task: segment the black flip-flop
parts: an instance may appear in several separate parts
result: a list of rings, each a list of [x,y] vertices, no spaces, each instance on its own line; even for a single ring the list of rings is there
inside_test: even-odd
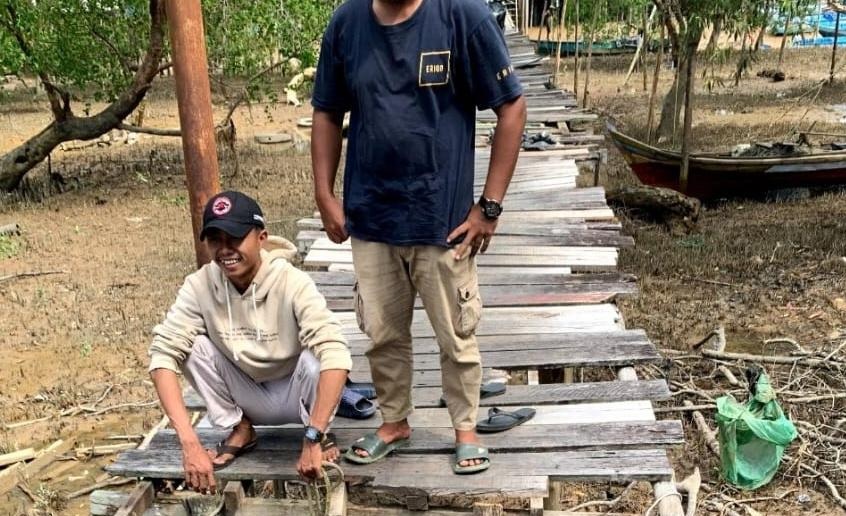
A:
[[[489,409],[487,419],[477,423],[476,430],[480,433],[493,433],[505,431],[523,423],[533,418],[536,412],[533,408],[521,408],[512,412],[504,411],[496,407]]]
[[[480,399],[488,398],[506,393],[506,384],[503,382],[490,381],[480,386]],[[439,402],[439,407],[447,407],[444,396],[442,395]]]
[[[238,446],[229,445],[225,444],[225,441],[221,441],[217,444],[216,449],[217,455],[228,454],[233,456],[223,463],[218,464],[213,462],[213,466],[214,470],[220,470],[227,467],[237,458],[255,448],[257,444],[257,439],[253,439],[253,440],[240,447]]]
[[[377,412],[377,407],[375,403],[358,392],[354,391],[347,387],[344,387],[342,393],[339,405],[336,411],[337,416],[354,419],[366,419],[371,417]]]
[[[373,383],[367,382],[354,382],[348,379],[347,379],[345,387],[350,390],[358,393],[364,397],[369,400],[375,399],[377,397],[375,387]]]

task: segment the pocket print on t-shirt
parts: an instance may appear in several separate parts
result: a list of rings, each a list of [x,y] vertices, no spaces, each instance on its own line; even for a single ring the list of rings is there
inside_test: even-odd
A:
[[[424,52],[420,53],[419,72],[419,86],[426,87],[445,85],[449,82],[450,62],[451,50]]]

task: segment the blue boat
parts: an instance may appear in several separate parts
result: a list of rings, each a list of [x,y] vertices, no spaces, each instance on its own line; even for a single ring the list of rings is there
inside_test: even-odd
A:
[[[846,36],[846,15],[842,15],[838,26],[836,20],[838,15],[832,11],[822,11],[819,26],[819,34],[824,37],[833,37],[836,33],[840,36]]]
[[[792,41],[791,45],[796,48],[803,47],[832,47],[834,44],[834,37],[818,37],[812,38],[797,36],[795,36]],[[842,37],[838,37],[837,47],[842,47],[846,46],[846,36]]]

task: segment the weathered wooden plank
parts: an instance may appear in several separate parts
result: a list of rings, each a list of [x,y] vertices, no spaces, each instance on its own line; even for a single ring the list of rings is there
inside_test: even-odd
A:
[[[559,405],[575,403],[646,400],[657,401],[669,399],[670,393],[665,381],[661,380],[647,380],[627,382],[616,381],[564,384],[514,385],[508,385],[505,394],[480,400],[481,406],[491,407],[495,406],[500,407],[552,405]],[[415,408],[438,408],[442,394],[441,386],[416,388],[412,392]]]
[[[568,275],[572,273],[572,269],[568,267],[510,267],[480,267],[480,273],[487,272],[493,274],[501,272],[509,274],[519,274],[529,276],[535,276],[542,278],[552,276],[557,276]],[[341,272],[350,273],[355,271],[352,263],[344,264],[334,263],[325,268],[329,272]]]
[[[562,292],[543,292],[537,293],[527,292],[530,288],[509,291],[485,292],[486,287],[482,287],[482,295],[486,306],[491,307],[528,306],[539,306],[556,305],[560,306],[609,303],[614,301],[618,296],[617,292],[610,291],[574,293]],[[337,311],[346,311],[353,310],[354,306],[353,298],[335,298],[327,299],[327,305],[330,310]],[[415,301],[415,307],[420,308],[424,307],[419,297]]]
[[[522,351],[488,351],[482,353],[482,362],[485,368],[508,370],[535,369],[554,367],[587,367],[622,366],[660,361],[661,357],[652,343],[616,346],[608,346],[608,349],[599,349],[589,350],[581,348],[578,353],[568,354],[559,349]],[[414,371],[440,371],[440,354],[414,354]],[[351,373],[356,376],[369,376],[370,372],[369,362],[362,359],[355,359]]]
[[[485,254],[477,255],[477,262],[480,267],[500,267],[531,266],[535,267],[558,266],[570,267],[573,271],[597,271],[608,272],[616,270],[617,262],[617,253],[615,248],[610,251],[597,251],[592,248],[570,248],[561,251],[561,255],[550,255],[543,251],[536,253],[516,254],[516,250],[506,249],[498,252],[493,245]],[[311,267],[327,267],[334,264],[352,264],[352,252],[348,250],[332,250],[315,248],[316,241],[304,260],[304,265]],[[541,249],[556,249],[554,248],[537,248]]]
[[[554,307],[532,307],[528,308],[500,307],[485,308],[479,325],[476,331],[476,336],[495,335],[513,335],[537,333],[600,332],[616,331],[620,328],[621,316],[616,307],[610,304],[581,305]],[[411,332],[413,337],[432,337],[434,334],[424,310],[414,310]],[[357,326],[354,313],[341,312],[336,314],[342,324],[344,333],[349,336],[363,335]]]
[[[541,453],[508,453],[491,455],[491,467],[486,471],[470,477],[472,483],[488,480],[490,488],[509,487],[502,480],[509,481],[516,476],[547,476],[554,480],[627,482],[634,480],[656,481],[669,479],[672,473],[665,452],[661,450],[602,450]],[[346,480],[353,482],[369,481],[384,485],[399,471],[410,477],[423,479],[432,475],[450,471],[451,454],[430,454],[426,455],[400,455],[369,465],[345,465]],[[215,473],[220,480],[254,479],[259,480],[294,480],[298,477],[294,465],[299,456],[299,452],[264,452],[256,451],[241,457],[226,468]],[[141,476],[151,478],[183,478],[182,454],[175,450],[124,452],[116,462],[106,467],[110,473],[125,476]],[[467,477],[454,476],[453,488],[459,489]]]
[[[641,381],[618,381],[560,384],[518,385],[509,385],[505,393],[494,397],[481,399],[481,407],[491,407],[557,405],[592,402],[605,402],[642,400],[659,401],[669,399],[670,393],[665,380],[643,380]],[[439,408],[442,389],[439,385],[434,387],[422,387],[411,390],[415,408]],[[205,410],[205,403],[193,389],[189,387],[182,393],[188,410]]]
[[[630,247],[634,245],[633,237],[607,231],[582,229],[567,229],[551,224],[545,225],[517,224],[507,224],[502,228],[498,228],[491,244],[514,246],[553,246],[576,247]],[[318,239],[328,238],[324,231],[303,230],[298,233],[296,238],[297,242],[306,242],[308,248]]]
[[[618,252],[617,247],[603,247],[597,246],[587,247],[571,246],[513,245],[499,239],[494,238],[486,252],[477,256],[477,260],[480,262],[487,257],[502,256],[516,256],[524,258],[539,257],[557,257],[565,260],[580,261],[596,260],[604,262],[610,259],[616,259]],[[349,240],[339,244],[331,241],[327,238],[321,238],[314,241],[311,246],[310,252],[323,251],[328,251],[340,253],[349,253],[349,260],[352,260],[352,248]],[[343,261],[348,258],[344,255],[338,254],[337,257],[344,257],[338,261]],[[317,257],[311,260],[318,261]]]
[[[586,449],[634,449],[676,445],[684,442],[684,434],[680,421],[646,421],[553,425],[520,425],[506,432],[484,435],[483,441],[490,451],[498,453],[544,452]],[[434,453],[451,453],[454,449],[454,431],[452,426],[415,428],[412,438],[407,446],[395,452],[399,454]],[[258,442],[256,451],[302,451],[302,428],[257,428]],[[180,450],[181,446],[174,430],[163,430],[158,433],[150,448],[157,451],[166,449]],[[345,450],[361,436],[362,429],[346,428],[337,428],[332,430],[340,449]],[[198,437],[205,447],[212,448],[227,437],[229,430],[197,429]]]
[[[581,283],[534,284],[520,285],[519,290],[514,287],[515,283],[496,285],[484,284],[480,285],[480,293],[485,306],[526,306],[536,304],[589,304],[572,302],[573,297],[567,296],[592,295],[597,294],[604,298],[608,297],[613,298],[619,295],[630,295],[636,293],[637,285],[631,282],[598,282],[594,283],[580,282]],[[353,287],[348,285],[340,286],[330,286],[318,284],[319,291],[330,301],[352,300],[354,296]]]
[[[629,285],[632,293],[636,291],[636,277],[631,275],[616,273],[594,274],[559,274],[555,273],[543,274],[544,269],[538,267],[533,274],[515,273],[508,269],[497,270],[483,269],[478,272],[480,285],[556,285],[565,290],[579,291],[581,285],[615,285],[624,284]],[[355,283],[355,273],[349,272],[308,271],[308,273],[318,286],[335,286],[352,288]],[[618,287],[621,291],[624,287]]]
[[[114,516],[136,516],[142,514],[152,505],[155,495],[152,483],[147,480],[138,484],[132,491],[127,499],[122,506],[117,509]]]

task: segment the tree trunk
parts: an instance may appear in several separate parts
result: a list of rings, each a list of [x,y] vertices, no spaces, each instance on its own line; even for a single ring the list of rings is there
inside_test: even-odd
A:
[[[662,23],[660,33],[660,39],[656,56],[656,63],[653,77],[652,86],[649,99],[649,106],[647,123],[648,131],[647,141],[650,145],[654,143],[654,133],[653,129],[655,109],[655,101],[663,58],[665,31],[664,25]]]
[[[574,36],[575,44],[574,67],[574,95],[578,101],[579,66],[580,43],[579,40],[579,0],[575,0],[575,29]]]
[[[792,18],[792,11],[788,11],[788,14],[785,22],[784,33],[780,44],[780,48],[779,52],[777,69],[781,70],[783,62],[784,51]]]
[[[768,24],[768,20],[764,16],[764,20],[753,46],[752,53],[757,53],[763,43],[764,38]],[[764,4],[764,12],[769,14],[771,4],[771,0],[767,0]]]
[[[675,140],[677,124],[680,119],[681,109],[684,103],[683,94],[686,88],[687,82],[687,72],[686,68],[690,52],[695,53],[698,43],[701,38],[701,32],[690,35],[690,43],[683,45],[679,52],[680,64],[676,71],[674,81],[672,86],[665,96],[662,105],[661,115],[657,132],[659,138],[659,142],[673,139]]]
[[[586,64],[586,70],[583,97],[583,107],[587,109],[590,107],[590,83],[593,47],[593,42],[599,9],[598,6],[594,6],[594,11],[592,17],[591,26],[589,36],[590,40],[588,44],[588,52]]]
[[[150,0],[150,41],[145,55],[129,86],[115,101],[98,114],[88,117],[75,117],[66,103],[66,112],[62,118],[55,120],[35,136],[0,157],[0,189],[7,191],[15,189],[26,174],[48,156],[61,143],[71,140],[88,140],[96,138],[117,127],[140,103],[157,75],[162,54],[164,34],[163,28],[164,18],[164,5],[157,0]]]
[[[555,74],[553,79],[553,83],[557,88],[558,84],[558,78],[560,71],[562,40],[565,26],[564,23],[566,18],[567,6],[568,1],[564,0],[563,5],[559,8],[558,31],[558,40],[556,58]]]
[[[710,37],[705,50],[705,54],[708,55],[712,53],[717,47],[718,42],[721,35],[722,28],[723,22],[723,18],[720,16],[715,19],[713,23],[712,30]]]
[[[694,81],[694,72],[698,43],[698,39],[694,42],[689,42],[687,49],[687,62],[685,72],[686,77],[685,86],[685,107],[684,126],[682,139],[681,156],[682,160],[680,174],[680,190],[687,193],[691,135],[694,95],[693,89]]]

